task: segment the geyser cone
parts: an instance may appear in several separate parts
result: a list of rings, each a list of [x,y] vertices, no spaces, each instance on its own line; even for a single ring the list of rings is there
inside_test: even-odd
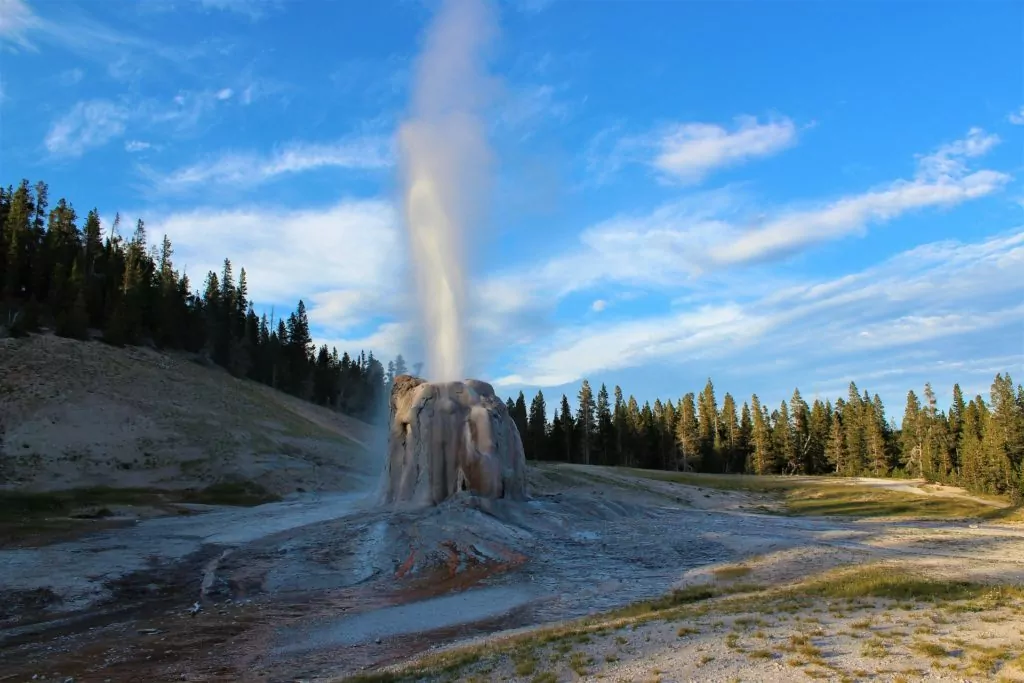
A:
[[[416,505],[436,505],[461,491],[487,498],[525,499],[525,458],[520,435],[503,402],[497,397],[489,384],[475,380],[431,383],[408,375],[401,375],[395,379],[390,398],[390,428],[387,457],[382,480],[381,500],[386,503],[410,503]]]

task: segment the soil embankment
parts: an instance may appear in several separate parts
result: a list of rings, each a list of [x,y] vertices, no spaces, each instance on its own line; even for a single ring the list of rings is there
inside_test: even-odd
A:
[[[48,335],[36,335],[22,339],[0,339],[0,490],[40,491],[96,487],[148,489],[202,488],[222,481],[252,482],[273,494],[284,495],[300,489],[333,491],[364,489],[377,472],[377,464],[367,450],[374,435],[370,425],[249,381],[236,379],[220,368],[201,365],[188,355],[163,353],[144,348],[114,348],[98,342],[81,342]]]

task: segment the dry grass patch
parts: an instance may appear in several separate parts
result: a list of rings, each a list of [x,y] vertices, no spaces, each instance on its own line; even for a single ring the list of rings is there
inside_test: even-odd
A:
[[[716,579],[729,581],[744,577],[748,575],[753,571],[751,567],[740,565],[734,565],[732,566],[719,567],[712,570],[712,573]]]

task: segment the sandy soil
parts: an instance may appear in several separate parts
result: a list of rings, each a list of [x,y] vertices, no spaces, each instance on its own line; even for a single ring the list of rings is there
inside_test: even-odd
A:
[[[220,369],[200,365],[186,355],[162,353],[144,348],[117,349],[97,342],[84,343],[43,334],[24,339],[0,339],[0,488],[42,490],[94,486],[182,488],[214,483],[228,476],[255,481],[275,492],[363,489],[376,474],[376,464],[367,455],[374,431],[366,424],[251,382],[235,379]]]
[[[742,601],[719,612],[713,607],[674,618],[616,628],[601,629],[477,667],[468,667],[461,678],[477,680],[531,681],[546,673],[551,681],[754,681],[777,682],[821,680],[944,681],[996,680],[1024,681],[1024,599],[970,612],[957,611],[954,606],[875,600],[857,602],[824,601],[817,607],[771,612],[756,604],[744,609]]]

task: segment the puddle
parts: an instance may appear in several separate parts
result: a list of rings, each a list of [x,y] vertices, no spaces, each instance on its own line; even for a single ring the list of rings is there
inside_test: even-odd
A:
[[[287,655],[325,648],[352,645],[400,636],[453,627],[502,616],[537,599],[537,595],[521,587],[499,586],[465,591],[440,597],[385,608],[306,626],[283,630],[279,635],[286,644],[271,650],[272,655]]]

